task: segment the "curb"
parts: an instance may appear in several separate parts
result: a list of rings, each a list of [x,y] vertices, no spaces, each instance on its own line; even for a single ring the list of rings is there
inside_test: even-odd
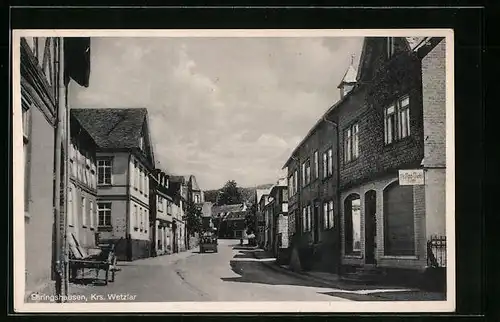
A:
[[[324,286],[331,288],[333,288],[332,284],[329,283],[329,282],[322,279],[319,279],[310,275],[302,273],[295,272],[288,269],[282,267],[275,262],[271,262],[273,263],[263,261],[262,264],[267,267],[275,271],[291,276],[307,281],[313,281]],[[254,252],[253,254],[254,258],[259,259],[255,254]]]

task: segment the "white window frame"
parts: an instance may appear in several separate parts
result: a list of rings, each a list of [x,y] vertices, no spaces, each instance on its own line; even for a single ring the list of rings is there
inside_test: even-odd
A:
[[[388,59],[392,58],[393,54],[394,56],[395,50],[394,37],[388,37],[387,40],[387,55]]]
[[[328,176],[328,150],[323,153],[323,178],[327,178]]]
[[[328,229],[329,227],[329,219],[328,215],[329,215],[328,209],[329,205],[328,202],[324,202],[323,205],[323,227],[324,229]]]
[[[308,231],[311,231],[312,229],[312,209],[311,205],[308,205],[307,208],[307,219],[308,227]]]
[[[113,176],[112,172],[113,164],[113,160],[111,159],[105,158],[107,159],[101,159],[97,161],[98,181],[98,185],[112,185],[113,181]],[[103,182],[99,182],[99,175],[100,171],[104,171],[103,176]],[[109,171],[109,182],[107,182],[106,177],[106,171]]]
[[[81,197],[80,199],[81,203],[80,208],[81,208],[82,220],[82,227],[87,227],[87,214],[86,199],[85,197]]]
[[[145,187],[144,195],[147,197],[149,192],[149,178],[148,174],[145,169],[144,175],[144,179]]]
[[[295,195],[298,191],[298,172],[299,171],[295,170],[294,175],[294,193]]]
[[[302,182],[301,186],[304,187],[306,186],[306,162],[303,162],[301,168],[301,184]]]
[[[359,157],[359,124],[356,120],[344,130],[344,145],[343,143],[344,149],[344,163],[348,163],[355,160]]]
[[[143,208],[141,207],[139,207],[139,229],[142,233],[144,225],[143,218]]]
[[[112,203],[110,202],[99,202],[98,205],[98,226],[101,227],[111,227],[112,225]],[[105,212],[110,212],[109,213],[109,223],[106,223],[106,217],[107,219]],[[101,226],[101,218],[103,218],[102,222],[104,223]],[[109,205],[109,207],[105,206]]]
[[[140,170],[138,164],[138,163],[135,159],[134,162],[134,166],[135,184],[134,189],[137,190],[139,189],[140,181]]]
[[[304,206],[302,209],[302,230],[303,232],[307,232],[307,207]]]
[[[411,135],[410,116],[410,99],[409,95],[404,95],[384,108],[384,143],[388,145],[403,139]]]
[[[137,231],[139,229],[140,223],[138,209],[138,205],[136,204],[132,205],[134,206],[133,218],[132,219],[134,226],[133,225],[134,231]]]
[[[330,148],[327,150],[328,156],[328,162],[327,160],[328,166],[328,176],[334,175],[333,174],[333,150],[334,149]]]
[[[319,177],[319,158],[318,151],[315,151],[313,154],[314,172],[314,179],[320,178]]]
[[[95,228],[95,221],[94,202],[91,200],[89,200],[89,214],[90,228],[93,229]]]
[[[67,216],[68,226],[74,227],[74,212],[73,197],[74,189],[71,185],[68,189],[68,211]]]

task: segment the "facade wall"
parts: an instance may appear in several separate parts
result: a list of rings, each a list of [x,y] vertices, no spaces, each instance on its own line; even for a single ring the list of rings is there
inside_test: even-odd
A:
[[[344,130],[350,125],[357,121],[359,125],[359,157],[351,162],[344,162],[344,148],[339,150],[341,163],[340,172],[340,186],[342,190],[390,173],[395,173],[399,169],[419,167],[423,157],[423,129],[420,63],[416,58],[407,54],[401,54],[381,69],[372,82],[358,89],[346,98],[338,112],[340,132],[340,142],[344,142]],[[405,95],[409,95],[410,123],[410,136],[386,145],[384,141],[384,108]]]
[[[446,216],[446,194],[445,190],[446,182],[446,91],[446,71],[445,67],[446,61],[446,44],[444,39],[422,59],[422,85],[423,101],[424,139],[424,151],[426,218],[426,234],[428,239],[433,235],[445,236],[446,232],[445,228]]]
[[[52,283],[51,278],[51,263],[53,252],[52,246],[53,242],[53,226],[54,222],[53,205],[53,193],[54,141],[55,129],[45,118],[41,111],[33,106],[30,110],[31,116],[31,128],[29,162],[25,169],[25,180],[29,177],[28,188],[29,194],[24,196],[27,200],[27,208],[25,212],[25,241],[26,291],[34,290]]]
[[[289,243],[288,240],[288,216],[283,214],[279,214],[278,221],[278,227],[277,231],[280,236],[281,234],[281,243],[280,248],[288,248]]]
[[[365,262],[365,193],[371,190],[376,191],[376,242],[375,257],[377,266],[384,267],[419,269],[424,268],[426,264],[426,254],[425,231],[421,228],[425,227],[425,214],[422,210],[424,205],[423,194],[424,191],[422,186],[413,186],[414,230],[415,254],[411,256],[386,256],[384,250],[384,214],[383,203],[384,189],[392,183],[397,181],[397,176],[388,176],[383,178],[352,188],[341,193],[342,207],[340,207],[341,218],[341,222],[344,222],[344,212],[343,201],[350,195],[354,193],[359,195],[361,208],[360,217],[360,231],[361,251],[359,255],[347,255],[345,252],[345,234],[342,234],[341,245],[342,261],[342,265],[363,266]]]

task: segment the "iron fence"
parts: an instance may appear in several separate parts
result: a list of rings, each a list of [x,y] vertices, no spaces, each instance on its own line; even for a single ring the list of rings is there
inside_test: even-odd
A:
[[[446,267],[447,263],[447,258],[446,254],[447,254],[446,250],[447,246],[446,236],[440,236],[434,235],[430,237],[427,243],[427,265],[434,268],[441,267]]]

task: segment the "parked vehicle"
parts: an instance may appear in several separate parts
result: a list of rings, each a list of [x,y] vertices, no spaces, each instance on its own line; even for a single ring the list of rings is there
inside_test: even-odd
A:
[[[207,251],[211,251],[215,253],[219,252],[218,251],[218,240],[216,234],[212,231],[207,231],[202,234],[199,245],[200,247],[200,253],[204,253]]]

